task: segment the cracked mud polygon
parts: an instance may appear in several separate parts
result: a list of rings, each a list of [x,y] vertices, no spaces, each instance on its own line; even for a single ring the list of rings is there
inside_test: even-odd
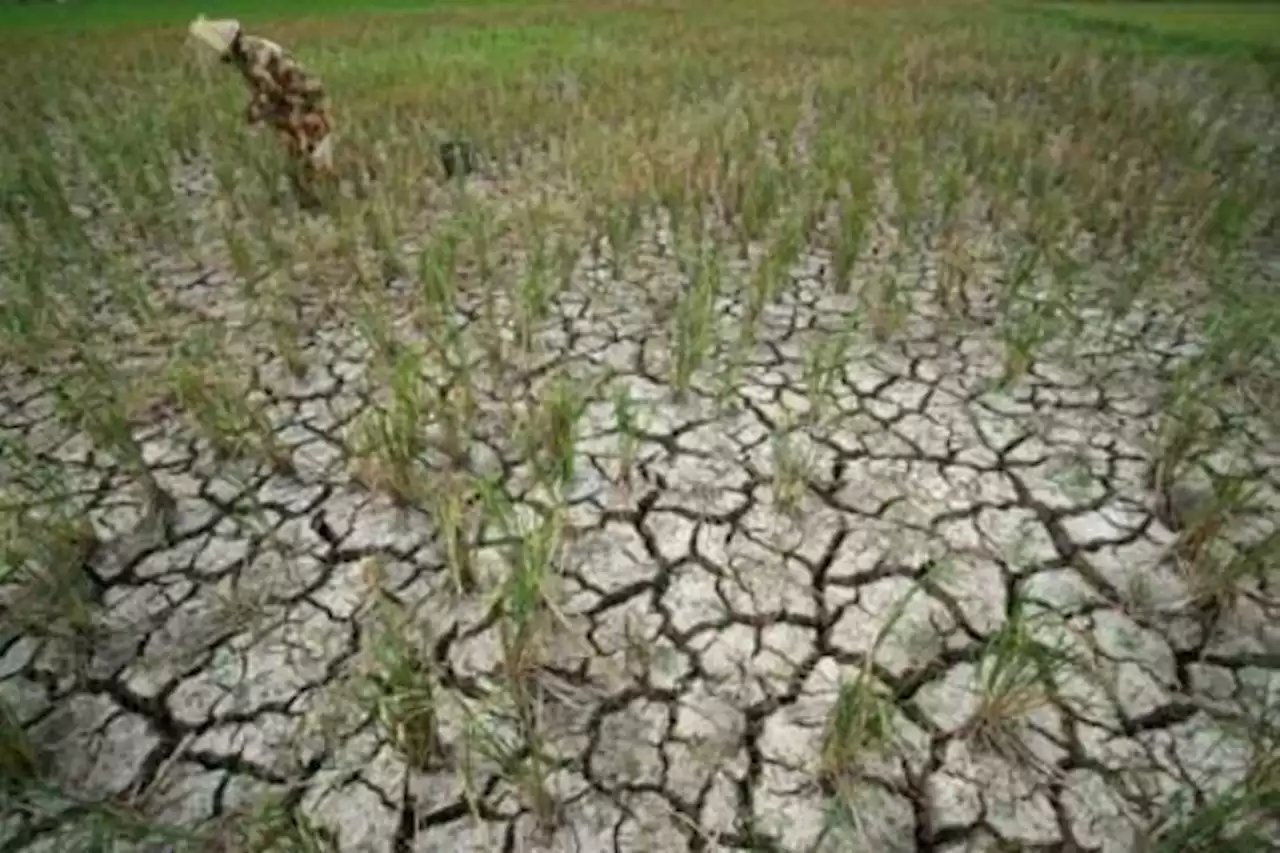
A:
[[[1114,316],[1085,306],[1073,331],[1041,345],[1013,371],[1002,312],[1001,225],[966,207],[967,273],[957,286],[936,217],[904,234],[891,180],[875,176],[878,206],[847,290],[833,284],[832,217],[821,218],[763,305],[753,303],[767,238],[741,256],[732,231],[700,248],[665,210],[644,210],[623,251],[579,241],[532,324],[524,301],[529,256],[520,212],[540,204],[572,210],[587,190],[560,179],[554,150],[426,192],[428,210],[400,217],[399,270],[363,246],[350,284],[330,269],[292,278],[299,328],[290,354],[270,332],[229,248],[148,263],[160,328],[186,328],[174,339],[104,333],[101,353],[164,388],[130,423],[140,465],[70,423],[59,377],[81,368],[57,359],[42,373],[14,359],[0,373],[0,427],[26,449],[4,465],[57,471],[55,491],[94,534],[58,554],[62,594],[6,578],[0,697],[36,754],[47,796],[0,818],[0,851],[81,850],[89,812],[139,849],[386,851],[1135,851],[1196,809],[1275,782],[1274,712],[1280,668],[1274,565],[1280,502],[1280,445],[1264,404],[1244,393],[1206,415],[1227,423],[1172,494],[1158,464],[1169,388],[1208,339],[1201,316],[1147,293]],[[429,239],[454,210],[500,222],[482,264],[467,228],[447,309],[426,299],[418,274]],[[245,427],[234,406],[212,412],[169,365],[197,324],[218,342],[202,365],[205,388],[227,381],[254,416],[233,453],[215,449],[209,424]],[[388,470],[390,438],[370,452],[364,428],[407,398],[419,406],[411,466]],[[199,159],[172,168],[177,211],[214,221],[216,168]],[[325,245],[354,220],[333,215],[276,226]],[[801,85],[793,171],[806,175],[804,136],[824,118]],[[1200,538],[1214,494],[1243,496],[1207,544]],[[689,306],[709,263],[717,265],[705,328]],[[1235,816],[1272,841],[1275,814]],[[1253,555],[1270,564],[1221,582]],[[953,58],[944,34],[926,49]]]

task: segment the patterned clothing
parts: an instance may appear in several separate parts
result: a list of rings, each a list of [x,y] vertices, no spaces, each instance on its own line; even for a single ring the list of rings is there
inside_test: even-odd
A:
[[[240,70],[253,94],[244,114],[249,124],[269,123],[283,135],[292,155],[300,160],[306,172],[331,168],[329,149],[332,126],[325,92],[319,79],[307,72],[280,46],[264,38],[238,33],[224,58]]]

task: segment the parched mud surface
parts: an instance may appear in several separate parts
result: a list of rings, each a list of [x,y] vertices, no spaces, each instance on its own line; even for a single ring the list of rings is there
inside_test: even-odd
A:
[[[0,688],[66,788],[90,797],[134,797],[156,821],[203,827],[272,791],[344,851],[630,851],[743,849],[801,851],[1134,850],[1139,833],[1193,792],[1209,797],[1239,781],[1262,745],[1231,721],[1264,716],[1280,685],[1280,628],[1272,590],[1245,583],[1228,608],[1193,608],[1188,574],[1171,556],[1177,523],[1149,490],[1157,399],[1169,372],[1190,346],[1176,319],[1152,311],[1124,327],[1090,328],[1068,355],[1034,363],[1024,378],[1001,388],[1002,352],[981,303],[948,317],[933,303],[935,259],[926,253],[902,281],[912,307],[903,327],[881,343],[862,330],[832,377],[828,401],[815,418],[805,366],[815,346],[844,327],[857,302],[822,283],[823,258],[813,256],[765,316],[760,338],[724,395],[726,365],[698,372],[685,400],[672,399],[669,327],[682,284],[671,263],[649,244],[621,282],[584,262],[540,333],[531,364],[476,374],[477,412],[468,464],[503,478],[516,501],[536,510],[548,504],[516,442],[511,412],[544,396],[553,374],[598,383],[583,416],[568,498],[570,535],[557,562],[541,675],[546,788],[555,800],[553,827],[541,827],[520,776],[468,755],[467,719],[510,733],[493,596],[508,570],[496,531],[474,543],[479,590],[457,592],[430,515],[370,492],[352,477],[345,434],[371,399],[367,350],[352,323],[323,326],[306,345],[307,375],[293,379],[274,355],[263,354],[254,379],[295,472],[226,466],[176,418],[161,418],[144,434],[147,463],[174,505],[166,524],[145,516],[136,486],[83,438],[62,433],[40,378],[7,378],[2,426],[73,469],[105,545],[89,561],[102,629],[89,645],[11,634],[0,649]],[[412,617],[396,640],[430,660],[442,744],[431,761],[411,769],[368,693],[386,637],[385,604]],[[997,738],[976,736],[983,672],[991,684],[989,642],[1013,615],[1074,654],[1044,693],[1010,705]],[[819,759],[839,685],[863,673],[893,708],[887,743],[866,750],[835,785]],[[1280,445],[1259,428],[1213,463],[1250,471],[1261,505],[1280,512]],[[52,818],[0,820],[0,850],[55,850],[69,843]],[[206,272],[175,283],[179,299],[231,317],[237,291],[224,275]],[[612,395],[625,386],[637,402],[636,464],[626,487]],[[1231,526],[1241,545],[1267,535],[1278,515],[1264,512]],[[736,340],[741,299],[723,297],[716,320],[723,344]],[[478,296],[462,294],[459,323],[484,322]]]

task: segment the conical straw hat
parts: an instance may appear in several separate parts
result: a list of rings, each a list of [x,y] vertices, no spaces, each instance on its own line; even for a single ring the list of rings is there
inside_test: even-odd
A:
[[[189,24],[189,33],[194,37],[220,54],[225,54],[230,48],[240,30],[240,24],[238,20],[230,19],[208,20],[203,14]]]

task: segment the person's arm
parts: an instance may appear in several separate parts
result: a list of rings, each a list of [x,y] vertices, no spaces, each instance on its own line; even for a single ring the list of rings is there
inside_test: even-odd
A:
[[[279,49],[251,37],[246,37],[242,57],[244,75],[260,98],[281,96],[282,88],[272,72],[272,65],[279,65],[283,58],[279,53]]]
[[[252,37],[237,37],[236,45],[227,59],[239,68],[251,92],[251,98],[244,111],[245,122],[251,126],[260,125],[270,111],[271,102],[281,97],[281,87],[272,72],[276,51]]]
[[[246,122],[251,126],[259,124],[263,121],[266,115],[268,104],[266,95],[256,89],[246,108],[245,113]]]
[[[251,84],[260,97],[278,97],[283,93],[283,89],[269,70],[267,57],[259,57],[252,60],[247,70],[247,75]]]
[[[283,94],[283,89],[273,72],[273,67],[278,67],[281,59],[278,50],[250,37],[243,40],[237,58],[243,74],[252,92],[252,96],[245,110],[245,120],[251,127],[261,123],[270,111],[272,102],[280,99]]]

